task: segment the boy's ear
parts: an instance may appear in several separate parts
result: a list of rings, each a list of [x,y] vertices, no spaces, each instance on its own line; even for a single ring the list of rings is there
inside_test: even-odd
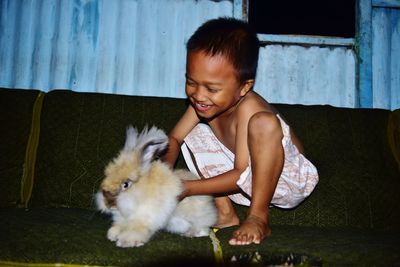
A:
[[[250,80],[246,80],[242,85],[241,91],[240,94],[241,96],[245,96],[252,88],[254,84],[254,79],[248,79]]]

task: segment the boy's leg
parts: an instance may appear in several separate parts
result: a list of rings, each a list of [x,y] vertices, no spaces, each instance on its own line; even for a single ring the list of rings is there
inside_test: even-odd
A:
[[[220,229],[236,225],[238,225],[240,221],[238,216],[236,213],[235,209],[232,204],[231,200],[227,197],[223,196],[225,197],[215,197],[215,202],[218,212],[218,219],[217,223],[214,227]],[[195,158],[191,150],[188,148],[188,152],[192,160],[192,162],[198,174],[201,179],[205,179],[199,169]]]
[[[277,117],[271,113],[261,112],[256,114],[250,119],[248,127],[248,142],[250,155],[252,166],[252,190],[251,203],[247,218],[235,232],[229,242],[232,245],[245,245],[253,243],[259,244],[263,239],[271,234],[271,230],[269,226],[269,204],[276,189],[277,183],[282,171],[284,162],[284,151],[282,145],[282,141],[283,135],[281,127]]]
[[[228,197],[216,197],[215,200],[216,206],[218,210],[218,221],[216,226],[215,224],[215,227],[220,229],[236,225],[239,225],[239,218],[231,201]]]

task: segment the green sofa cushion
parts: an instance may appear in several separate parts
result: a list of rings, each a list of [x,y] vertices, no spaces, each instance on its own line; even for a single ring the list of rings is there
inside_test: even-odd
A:
[[[297,264],[296,266],[382,266],[398,266],[400,261],[400,232],[396,232],[380,230],[363,229],[348,227],[318,227],[279,225],[272,225],[273,232],[271,236],[259,245],[250,245],[245,247],[228,245],[228,241],[237,227],[225,228],[216,233],[222,247],[224,262],[229,263],[233,259],[247,261],[247,265],[244,264],[240,266],[248,266],[249,259],[258,261],[259,266],[271,266],[270,263],[277,263],[282,264],[278,266],[294,266],[289,263]],[[288,265],[283,265],[284,261],[288,261]]]
[[[193,238],[188,238],[164,232],[158,232],[145,246],[134,248],[116,248],[115,243],[106,239],[107,230],[111,224],[110,218],[90,210],[71,208],[36,208],[34,209],[0,209],[0,218],[7,217],[7,220],[0,220],[0,261],[5,262],[55,264],[55,263],[87,265],[140,267],[151,266],[187,266],[185,262],[199,263],[193,266],[211,266],[214,262],[214,256],[209,237]],[[174,265],[164,265],[169,262]]]
[[[90,210],[71,208],[36,208],[32,209],[0,209],[0,217],[8,220],[0,220],[0,262],[9,262],[53,264],[57,263],[68,264],[132,267],[169,266],[215,266],[217,262],[214,252],[214,247],[210,237],[192,238],[187,238],[165,232],[158,232],[146,245],[136,248],[117,248],[113,242],[106,239],[106,232],[111,223],[110,218]],[[399,232],[388,232],[381,230],[376,230],[338,227],[332,228],[288,226],[280,225],[273,225],[273,235],[259,246],[253,245],[242,247],[228,246],[228,240],[236,226],[220,230],[216,233],[222,253],[223,262],[228,266],[249,266],[255,259],[258,265],[250,266],[270,266],[270,264],[281,264],[293,258],[294,263],[302,262],[304,266],[354,266],[355,262],[359,266],[396,266],[400,259],[400,253]]]
[[[390,115],[388,127],[388,137],[390,146],[398,164],[400,170],[400,109],[393,111]]]
[[[4,189],[0,195],[0,207],[11,207],[21,203],[21,185],[23,174],[26,153],[26,149],[31,130],[32,114],[34,104],[39,94],[38,90],[30,90],[10,89],[0,88],[0,126],[1,124],[0,139],[0,188]]]

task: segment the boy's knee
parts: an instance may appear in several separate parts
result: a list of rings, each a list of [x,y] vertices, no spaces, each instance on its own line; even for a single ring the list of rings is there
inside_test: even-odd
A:
[[[249,137],[262,137],[264,136],[270,138],[276,137],[282,139],[282,131],[280,123],[276,115],[270,112],[258,112],[251,117],[248,124],[248,131]]]

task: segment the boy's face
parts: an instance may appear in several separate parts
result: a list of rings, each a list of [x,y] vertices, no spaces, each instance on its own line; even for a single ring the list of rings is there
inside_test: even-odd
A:
[[[253,79],[241,84],[238,79],[236,71],[230,61],[224,56],[220,55],[210,56],[202,51],[193,51],[188,53],[187,59],[186,82],[186,93],[190,100],[198,115],[206,119],[212,119],[220,115],[229,114],[236,106],[238,102],[251,88],[253,84]]]

